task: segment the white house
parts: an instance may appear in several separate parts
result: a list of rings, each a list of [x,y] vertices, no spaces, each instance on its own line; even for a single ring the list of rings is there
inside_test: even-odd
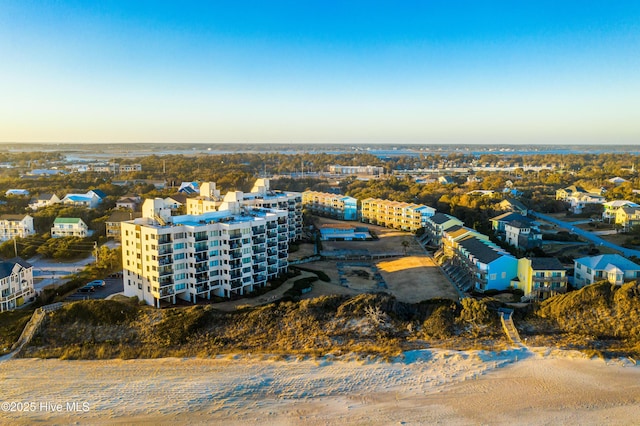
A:
[[[515,220],[505,224],[505,240],[508,244],[517,248],[526,248],[539,247],[542,243],[542,234],[535,229],[531,224],[531,222],[522,222]]]
[[[32,199],[29,204],[29,208],[35,211],[36,210],[50,206],[61,202],[61,201],[56,194],[45,193],[37,196]]]
[[[62,199],[61,203],[71,205],[84,207],[89,208],[95,208],[101,203],[103,198],[104,198],[105,194],[100,191],[96,190],[91,190],[84,194],[68,194]]]
[[[0,241],[4,241],[12,239],[16,237],[24,238],[35,234],[35,231],[33,223],[33,218],[29,215],[20,215],[6,214],[4,215],[0,215]]]
[[[63,218],[59,217],[55,219],[52,229],[51,227],[51,237],[55,238],[68,237],[81,237],[83,238],[89,236],[88,226],[79,218]]]
[[[8,195],[21,196],[27,196],[29,195],[29,191],[24,189],[8,189],[5,194],[5,195],[10,196]]]
[[[579,193],[574,195],[567,197],[566,201],[570,203],[570,211],[575,214],[580,214],[585,207],[590,204],[604,204],[606,201],[605,197],[592,193]]]
[[[19,258],[0,262],[0,312],[14,309],[22,305],[30,298],[35,296],[33,281],[32,265]]]
[[[617,254],[606,254],[597,256],[580,258],[574,261],[574,286],[580,288],[595,282],[606,280],[613,284],[620,285],[624,282],[634,280],[640,278],[640,265],[637,264]]]

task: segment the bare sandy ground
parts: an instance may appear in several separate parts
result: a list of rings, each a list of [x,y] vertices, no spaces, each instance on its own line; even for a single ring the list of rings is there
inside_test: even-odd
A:
[[[2,413],[0,423],[15,424],[53,423],[102,424],[126,423],[253,424],[339,424],[343,425],[400,424],[637,424],[640,417],[640,368],[625,360],[608,361],[587,359],[578,353],[519,349],[504,352],[429,350],[407,352],[403,358],[390,363],[375,361],[323,359],[315,360],[285,360],[224,357],[210,360],[200,359],[119,360],[105,361],[11,360],[0,363]],[[23,412],[13,412],[7,409],[19,407]]]

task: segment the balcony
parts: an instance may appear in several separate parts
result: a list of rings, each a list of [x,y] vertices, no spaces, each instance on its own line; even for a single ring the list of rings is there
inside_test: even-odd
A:
[[[259,245],[261,246],[253,246],[253,253],[256,254],[263,253],[266,251],[266,247],[263,245]]]
[[[253,266],[253,273],[257,273],[266,271],[266,267],[263,265],[259,266]]]
[[[195,258],[195,262],[200,263],[200,262],[204,262],[208,260],[208,254],[206,253],[197,253],[194,258]]]
[[[559,282],[566,283],[568,280],[567,276],[563,277],[543,277],[533,276],[532,279],[533,283],[540,283]]]
[[[165,277],[159,279],[159,284],[162,288],[162,286],[172,285],[174,282],[173,277],[169,276],[165,276]]]
[[[205,232],[198,232],[194,234],[195,242],[204,241],[208,239],[207,233]]]
[[[164,245],[158,247],[158,251],[159,255],[165,255],[173,253],[173,247],[170,245]]]
[[[158,260],[158,264],[161,266],[168,265],[173,263],[172,257],[170,255],[168,256],[164,256],[159,258]]]
[[[277,228],[277,224],[274,222],[271,222],[267,223],[267,229],[270,230],[275,230]]]
[[[264,226],[259,226],[261,227],[253,227],[252,229],[252,233],[253,235],[264,234],[266,229]]]
[[[159,272],[159,276],[163,276],[172,275],[173,273],[173,268],[169,267],[167,268],[160,268],[158,272]]]
[[[195,286],[196,292],[197,293],[202,293],[208,291],[210,288],[208,284],[200,284]]]
[[[162,236],[158,236],[158,244],[169,244],[172,242],[171,237],[170,235],[160,235]]]
[[[174,290],[171,286],[170,288],[160,288],[159,295],[161,297],[166,297],[170,296],[174,294]]]
[[[199,242],[201,243],[196,243],[194,246],[194,248],[196,252],[200,252],[207,251],[208,247],[208,246],[206,242]]]
[[[262,244],[266,242],[266,238],[263,236],[259,237],[254,237],[253,239],[253,243],[254,245],[258,244]]]
[[[233,290],[234,289],[238,288],[242,286],[242,281],[239,279],[235,279],[230,282],[230,286]]]

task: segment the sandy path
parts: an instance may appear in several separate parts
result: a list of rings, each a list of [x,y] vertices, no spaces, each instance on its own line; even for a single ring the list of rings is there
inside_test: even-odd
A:
[[[493,424],[521,423],[540,424],[634,424],[640,417],[640,368],[627,363],[585,359],[570,353],[543,355],[522,350],[505,352],[426,350],[407,353],[404,360],[391,363],[333,360],[329,359],[294,361],[222,358],[211,360],[196,359],[122,360],[103,361],[13,360],[0,363],[0,382],[2,386],[2,402],[34,402],[36,409],[30,412],[3,412],[0,423],[31,424],[37,422],[78,423],[155,423],[162,422],[199,423],[224,422],[228,424],[420,424],[440,422],[450,424],[488,423]],[[77,401],[79,409],[69,413],[66,403]],[[62,412],[52,412],[54,404],[62,405]]]

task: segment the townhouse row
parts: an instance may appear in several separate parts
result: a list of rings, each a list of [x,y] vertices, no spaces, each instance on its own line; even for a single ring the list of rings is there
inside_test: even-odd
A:
[[[566,292],[567,286],[566,268],[555,258],[517,258],[489,240],[487,236],[465,226],[458,218],[442,213],[437,213],[428,219],[422,239],[423,244],[440,247],[434,256],[461,291],[472,291],[485,292],[491,290],[504,290],[511,287],[521,289],[527,299],[543,300],[553,295]],[[495,219],[494,228],[500,229],[502,216]]]
[[[424,205],[373,198],[368,198],[360,201],[360,207],[356,198],[336,194],[312,191],[307,191],[302,194],[302,203],[304,208],[313,214],[343,220],[360,220],[365,223],[413,232],[425,226],[426,218],[435,214],[435,209]]]

